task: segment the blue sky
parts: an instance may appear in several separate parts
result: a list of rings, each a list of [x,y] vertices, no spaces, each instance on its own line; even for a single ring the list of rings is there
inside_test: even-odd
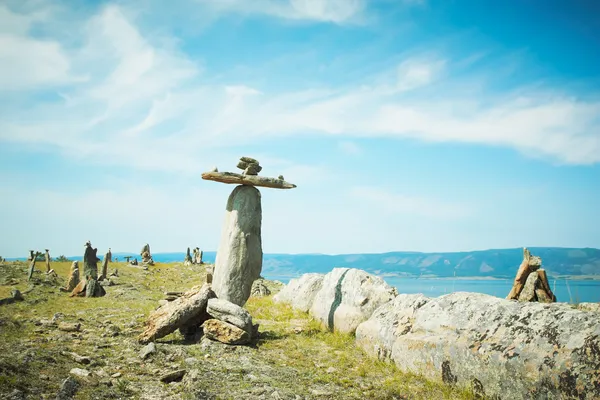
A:
[[[0,4],[0,216],[2,227],[1,256],[24,256],[30,248],[50,248],[53,254],[78,255],[88,239],[101,250],[136,251],[147,241],[154,252],[183,251],[188,246],[217,250],[227,197],[233,186],[201,180],[200,175],[212,167],[233,171],[240,155],[259,158],[265,176],[282,176],[299,187],[289,191],[263,189],[263,251],[274,253],[351,253],[395,251],[451,251],[528,246],[600,247],[600,4],[594,1],[354,0],[182,0],[166,3],[156,0],[112,1],[7,0]]]

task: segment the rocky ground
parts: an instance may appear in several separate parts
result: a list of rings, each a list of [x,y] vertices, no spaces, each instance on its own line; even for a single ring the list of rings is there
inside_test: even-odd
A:
[[[259,326],[260,336],[251,346],[228,346],[202,338],[197,342],[186,343],[178,331],[145,348],[136,340],[148,315],[168,291],[184,291],[205,281],[206,271],[203,265],[158,264],[147,269],[112,263],[108,272],[118,268],[119,274],[106,289],[107,295],[101,298],[72,298],[58,289],[65,283],[70,263],[53,263],[52,267],[59,275],[55,277],[36,271],[31,282],[27,282],[27,265],[23,263],[8,263],[0,266],[0,298],[10,297],[11,290],[17,288],[23,293],[24,300],[0,306],[0,399],[279,399],[471,399],[473,394],[416,376],[401,373],[393,365],[372,359],[355,346],[352,336],[328,332],[306,314],[292,310],[289,306],[275,303],[268,297],[252,297],[246,306]],[[280,286],[276,283],[265,281],[274,294]]]

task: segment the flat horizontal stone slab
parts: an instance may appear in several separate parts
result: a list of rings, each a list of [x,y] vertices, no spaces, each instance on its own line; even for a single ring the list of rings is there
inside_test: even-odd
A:
[[[254,175],[244,175],[228,172],[206,172],[202,174],[202,179],[215,181],[230,184],[240,184],[250,186],[255,186],[282,189],[291,189],[296,188],[296,185],[292,184],[281,179],[265,177]]]

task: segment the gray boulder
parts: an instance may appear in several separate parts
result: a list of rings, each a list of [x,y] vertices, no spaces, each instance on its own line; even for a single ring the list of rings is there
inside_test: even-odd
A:
[[[249,334],[252,334],[252,318],[248,311],[235,304],[223,299],[215,298],[208,300],[207,310],[208,314],[214,318],[224,322],[227,322],[243,330]]]
[[[227,200],[226,214],[216,259],[212,286],[218,298],[225,299],[240,306],[245,304],[250,295],[253,282],[259,278],[262,268],[262,259],[261,224],[262,214],[260,193],[255,187],[240,185],[235,188]]]
[[[303,274],[300,278],[291,279],[287,285],[278,293],[272,298],[276,302],[290,303],[293,308],[300,310],[304,312],[308,312],[312,306],[316,295],[321,288],[324,276],[323,274],[313,273]]]
[[[580,311],[565,303],[552,303],[548,304],[510,301],[483,294],[458,292],[436,298],[427,298],[421,295],[402,295],[377,309],[369,320],[362,323],[356,330],[356,343],[374,356],[393,361],[401,370],[424,375],[429,378],[463,386],[471,386],[476,394],[496,398],[527,399],[551,399],[570,398],[591,399],[600,397],[600,314]]]
[[[313,317],[319,320],[331,330],[352,334],[360,323],[370,318],[375,309],[395,298],[398,294],[396,288],[389,285],[381,278],[370,274],[362,270],[345,268],[335,268],[324,276],[321,287],[314,299],[310,312]]]

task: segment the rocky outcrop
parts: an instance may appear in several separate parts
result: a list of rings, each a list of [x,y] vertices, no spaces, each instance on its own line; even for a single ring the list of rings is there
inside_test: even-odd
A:
[[[228,199],[220,244],[218,248],[212,285],[217,297],[225,299],[240,306],[245,304],[250,295],[252,284],[260,275],[262,268],[262,259],[261,222],[262,216],[260,192],[255,187],[241,185],[235,188]]]
[[[383,359],[392,360],[401,370],[419,374],[454,385],[472,386],[476,394],[497,398],[524,399],[570,398],[591,399],[600,397],[600,319],[597,313],[577,310],[567,304],[554,303],[548,304],[510,301],[483,294],[458,292],[436,298],[428,298],[421,295],[400,295],[390,302],[379,307],[368,320],[359,325],[356,331],[356,343],[373,355]]]
[[[324,276],[321,287],[314,299],[310,312],[313,317],[319,320],[331,330],[347,333],[352,333],[360,323],[368,319],[376,308],[388,302],[397,296],[397,289],[387,284],[382,278],[370,274],[362,270],[345,268],[335,268]]]
[[[291,279],[287,285],[278,293],[272,298],[276,302],[290,303],[294,308],[304,312],[308,312],[312,306],[315,297],[321,288],[323,281],[324,275],[316,273],[307,273],[298,278]]]

